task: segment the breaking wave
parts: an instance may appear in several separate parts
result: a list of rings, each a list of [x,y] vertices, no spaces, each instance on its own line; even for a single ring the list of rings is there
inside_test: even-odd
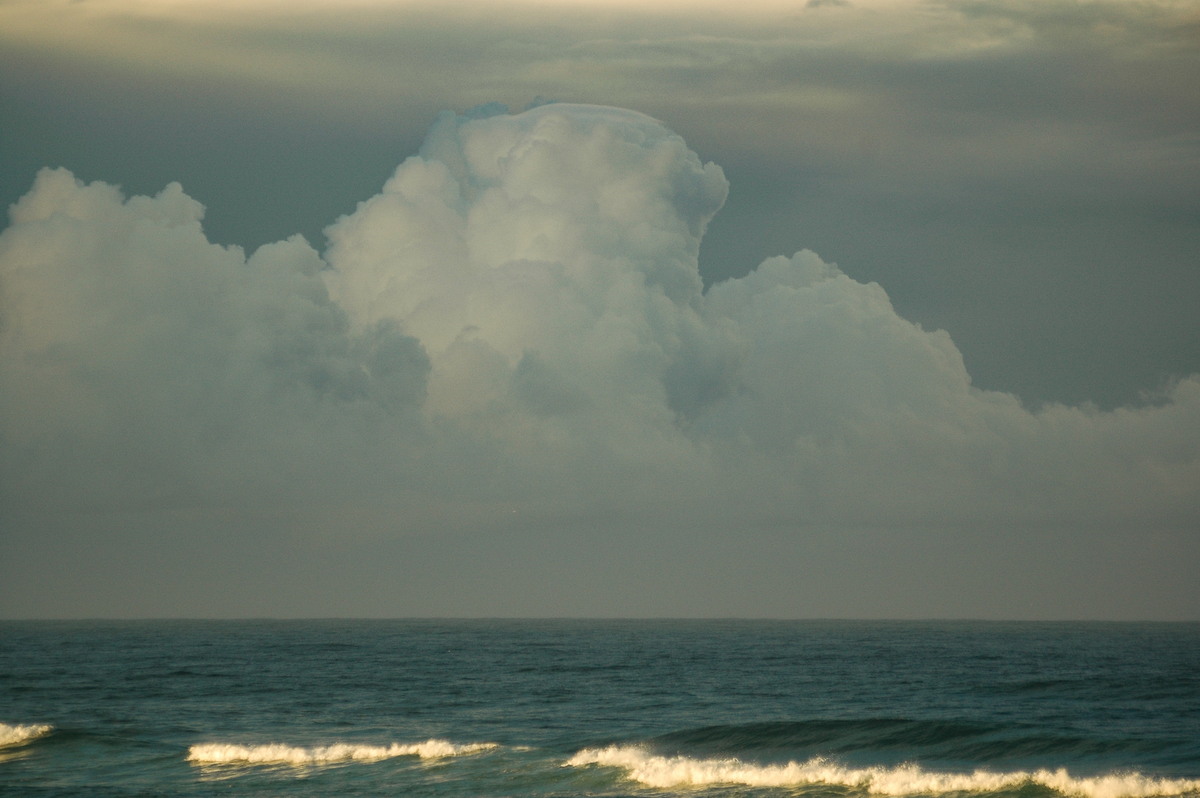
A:
[[[444,740],[432,739],[423,742],[407,744],[395,743],[385,746],[375,746],[339,743],[326,746],[302,747],[279,744],[269,744],[248,746],[222,743],[194,744],[189,750],[188,761],[202,764],[274,764],[315,765],[351,761],[374,761],[404,756],[417,756],[423,758],[436,758],[472,754],[496,748],[496,743],[455,744]]]
[[[889,767],[846,768],[821,758],[783,764],[763,764],[747,763],[735,758],[694,758],[682,756],[667,757],[655,755],[637,746],[611,746],[604,748],[582,750],[566,762],[568,766],[600,765],[624,769],[632,779],[654,788],[732,784],[760,787],[791,787],[816,784],[841,786],[879,795],[933,795],[956,792],[992,792],[1030,785],[1040,785],[1062,794],[1087,798],[1149,798],[1153,796],[1178,796],[1200,793],[1200,780],[1152,778],[1136,773],[1115,773],[1093,777],[1072,777],[1065,769],[1003,772],[976,771],[969,773],[928,771],[911,764]]]
[[[46,724],[14,725],[0,723],[0,747],[15,745],[47,735],[53,730],[53,726]]]

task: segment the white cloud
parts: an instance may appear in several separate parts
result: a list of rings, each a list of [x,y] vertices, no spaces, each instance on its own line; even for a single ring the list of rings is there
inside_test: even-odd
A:
[[[318,272],[324,267],[318,254],[299,237],[263,247],[247,259],[239,249],[210,244],[201,230],[202,208],[173,183],[156,196],[124,199],[114,187],[99,183],[84,186],[62,169],[41,171],[30,193],[11,210],[11,225],[0,238],[0,305],[3,321],[0,351],[6,503],[81,506],[258,502],[255,492],[286,487],[287,496],[315,486],[283,484],[291,477],[313,480],[316,470],[305,466],[329,440],[362,424],[384,424],[423,401],[427,362],[417,343],[380,324],[350,335],[344,312],[329,300]]]
[[[1014,524],[1083,529],[1153,529],[1181,542],[1200,522],[1200,379],[1183,379],[1155,404],[1111,412],[1057,406],[1031,413],[1011,395],[974,389],[949,334],[922,329],[898,316],[881,286],[857,282],[811,252],[769,259],[750,274],[702,291],[695,258],[706,224],[725,199],[726,180],[658,122],[632,111],[551,104],[517,115],[442,116],[419,154],[401,164],[381,192],[332,225],[324,258],[297,236],[251,254],[209,243],[201,228],[202,208],[173,183],[155,197],[124,198],[112,185],[80,183],[64,170],[42,172],[0,236],[0,428],[3,503],[14,516],[60,509],[305,506],[343,512],[336,534],[355,536],[354,518],[373,531],[461,527],[478,536],[512,522],[511,511],[530,524],[622,516],[724,538],[743,528],[952,528],[964,535]]]

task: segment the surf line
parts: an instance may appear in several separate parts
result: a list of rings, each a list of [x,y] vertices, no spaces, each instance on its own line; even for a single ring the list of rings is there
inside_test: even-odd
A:
[[[456,744],[445,740],[430,739],[423,742],[404,744],[394,742],[386,746],[377,746],[340,743],[323,746],[304,747],[275,743],[249,746],[229,743],[207,743],[192,745],[189,750],[187,761],[198,764],[273,764],[314,765],[353,761],[368,762],[403,756],[416,756],[422,758],[438,758],[474,754],[497,748],[497,743]]]
[[[582,750],[566,762],[565,766],[578,767],[593,765],[613,767],[625,770],[630,778],[647,786],[665,788],[687,785],[737,784],[761,787],[780,787],[810,784],[828,784],[861,789],[874,794],[895,796],[957,792],[991,792],[1035,783],[1063,794],[1097,798],[1148,798],[1200,792],[1200,780],[1154,778],[1135,773],[1115,773],[1094,777],[1072,777],[1066,769],[1004,772],[975,771],[970,774],[928,771],[911,764],[892,767],[844,768],[820,758],[780,765],[756,765],[733,758],[709,759],[657,756],[637,746],[610,746],[606,748]]]

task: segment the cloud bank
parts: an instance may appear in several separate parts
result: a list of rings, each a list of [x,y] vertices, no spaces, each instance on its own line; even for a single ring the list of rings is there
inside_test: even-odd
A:
[[[1139,390],[1200,369],[1200,337],[1193,335],[1200,274],[1194,267],[1200,214],[1200,99],[1189,76],[1200,74],[1196,0],[1061,0],[802,2],[672,3],[515,2],[498,15],[492,2],[434,4],[412,0],[287,4],[272,0],[148,3],[137,0],[30,0],[0,6],[0,206],[16,202],[39,167],[66,165],[81,179],[119,180],[129,194],[153,194],[174,179],[209,208],[203,224],[210,240],[253,247],[300,232],[316,244],[325,225],[377,190],[382,176],[421,144],[430,119],[442,108],[469,108],[495,99],[522,108],[535,96],[636,108],[665,122],[706,159],[721,163],[734,189],[706,235],[700,266],[706,285],[743,274],[767,257],[809,247],[866,282],[880,282],[903,317],[952,333],[978,386],[1013,392],[1032,403],[1094,401],[1108,410],[1137,400]]]
[[[942,530],[967,540],[1018,528],[1066,530],[1082,548],[1092,539],[1124,549],[1152,540],[1165,561],[1191,555],[1200,517],[1200,378],[1189,376],[1140,406],[1111,411],[1057,405],[1031,412],[1010,394],[975,389],[950,336],[901,319],[880,285],[860,283],[810,251],[768,259],[744,276],[703,289],[696,262],[703,234],[729,190],[724,175],[653,118],[615,108],[551,104],[512,115],[497,107],[439,117],[418,154],[401,164],[380,192],[328,227],[324,254],[297,235],[247,254],[205,238],[202,207],[174,183],[153,196],[125,197],[111,184],[83,184],[65,169],[41,171],[0,237],[0,498],[9,524],[68,514],[127,512],[277,518],[282,507],[304,519],[263,530],[282,543],[313,530],[339,538],[452,534],[486,538],[519,528],[548,540],[568,529],[637,528],[669,545],[735,546],[739,535],[878,534],[864,530]]]

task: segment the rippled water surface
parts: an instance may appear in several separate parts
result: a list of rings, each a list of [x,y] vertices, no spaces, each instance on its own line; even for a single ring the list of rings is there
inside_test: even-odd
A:
[[[1055,624],[695,621],[330,621],[0,622],[0,795],[443,795],[447,796],[792,795],[857,798],[871,795],[1129,798],[1200,795],[1200,624]]]

